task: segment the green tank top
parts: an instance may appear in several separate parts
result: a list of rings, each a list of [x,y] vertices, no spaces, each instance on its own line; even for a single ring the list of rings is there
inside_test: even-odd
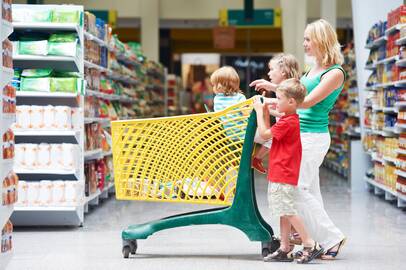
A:
[[[300,124],[300,128],[301,132],[308,133],[328,133],[329,131],[328,127],[329,121],[329,113],[337,99],[344,85],[344,82],[340,87],[336,89],[328,96],[326,98],[310,108],[304,109],[298,109],[297,113],[299,114]],[[301,77],[301,82],[306,88],[308,94],[312,92],[315,87],[319,85],[322,76],[331,70],[336,69],[340,69],[344,74],[344,81],[346,75],[344,69],[339,65],[337,64],[330,67],[316,76],[312,78],[307,77],[307,73]]]

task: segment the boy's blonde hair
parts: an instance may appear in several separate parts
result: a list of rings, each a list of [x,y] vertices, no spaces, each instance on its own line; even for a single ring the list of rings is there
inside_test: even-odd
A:
[[[271,65],[275,64],[285,75],[285,79],[295,78],[299,79],[300,76],[299,71],[299,65],[297,59],[291,54],[281,53],[276,55],[269,61],[269,65]]]
[[[317,54],[315,57],[320,61],[323,66],[327,67],[336,64],[342,65],[343,61],[343,57],[341,53],[340,45],[338,41],[336,32],[331,25],[327,21],[323,19],[319,19],[307,25],[305,30],[309,35],[310,40],[314,43],[317,49]]]
[[[304,100],[307,93],[306,89],[303,84],[301,84],[300,80],[296,78],[292,78],[283,81],[277,86],[276,91],[280,91],[288,98],[294,98],[298,105],[302,103]]]
[[[214,87],[218,90],[219,90],[227,96],[232,95],[237,93],[241,93],[239,86],[240,86],[240,79],[237,72],[236,71],[233,67],[229,66],[225,66],[220,68],[213,72],[210,78],[210,80],[213,86]]]

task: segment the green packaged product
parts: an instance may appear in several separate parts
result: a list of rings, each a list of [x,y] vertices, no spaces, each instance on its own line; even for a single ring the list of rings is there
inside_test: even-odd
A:
[[[48,41],[46,40],[40,40],[38,41],[19,41],[18,50],[18,54],[23,55],[47,55],[48,53]]]
[[[49,92],[50,90],[50,78],[48,77],[38,78],[22,77],[21,81],[20,90],[23,91],[30,91]]]
[[[81,74],[77,72],[60,71],[53,71],[53,76],[56,77],[70,77],[81,78]]]
[[[63,78],[59,78],[53,77],[52,79],[51,77],[50,87],[50,91],[53,92],[62,92],[77,93],[80,88],[79,87],[78,83],[79,79],[77,78],[67,78],[69,77]]]
[[[49,39],[48,52],[49,56],[50,55],[71,56],[75,58],[76,54],[78,43],[77,35],[73,33],[58,33],[56,34],[52,34]]]
[[[21,74],[22,77],[38,78],[43,77],[50,77],[52,73],[52,69],[24,69]]]
[[[53,10],[52,13],[52,22],[59,23],[80,23],[80,12],[78,11],[67,11],[57,10]]]

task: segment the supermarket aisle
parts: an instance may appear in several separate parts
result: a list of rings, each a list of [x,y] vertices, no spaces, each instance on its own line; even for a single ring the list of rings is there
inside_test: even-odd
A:
[[[261,246],[257,243],[251,243],[239,231],[223,226],[207,226],[179,228],[158,233],[147,240],[139,242],[139,255],[135,258],[124,260],[121,255],[120,230],[129,224],[148,221],[155,218],[196,209],[194,205],[161,204],[137,202],[120,202],[110,199],[87,215],[84,228],[16,229],[14,246],[15,250],[14,257],[9,266],[9,270],[42,269],[188,269],[259,269],[275,269],[275,264],[262,262],[259,254]],[[365,192],[350,194],[340,178],[323,169],[322,174],[323,192],[328,211],[349,239],[339,260],[332,262],[318,261],[310,268],[315,269],[372,269],[402,269],[403,263],[402,256],[406,247],[406,214],[382,200]],[[266,219],[270,220],[266,213],[267,205],[265,198],[266,183],[264,177],[258,177],[259,205]],[[308,269],[308,266],[278,263],[278,269]]]

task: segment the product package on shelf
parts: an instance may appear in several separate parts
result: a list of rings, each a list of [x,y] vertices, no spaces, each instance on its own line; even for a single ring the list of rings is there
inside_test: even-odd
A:
[[[12,243],[12,239],[13,225],[9,219],[2,229],[1,234],[1,253],[5,253],[11,250],[12,250],[13,246]]]
[[[84,185],[77,181],[61,180],[26,181],[20,180],[19,185],[19,192],[18,190],[19,197],[16,206],[22,207],[31,206],[75,206],[83,201]]]
[[[18,199],[18,184],[19,180],[17,175],[12,171],[10,171],[5,177],[2,181],[2,195],[1,193],[2,199],[2,205],[8,205],[16,203]]]

